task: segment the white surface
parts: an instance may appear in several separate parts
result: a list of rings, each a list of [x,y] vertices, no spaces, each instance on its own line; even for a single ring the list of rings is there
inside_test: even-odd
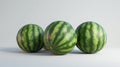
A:
[[[120,30],[119,32],[120,26],[120,0],[0,0],[0,67],[26,67],[30,67],[28,66],[34,67],[32,66],[39,67],[120,67],[120,40]],[[44,51],[37,53],[28,54],[28,53],[21,52],[17,45],[16,40],[16,35],[19,29],[24,25],[30,23],[38,24],[40,26],[44,29],[52,22],[58,20],[63,20],[69,22],[75,28],[80,24],[83,22],[88,21],[95,21],[99,23],[99,24],[103,26],[107,33],[107,43],[104,49],[98,53],[96,54],[78,54],[79,52],[79,50],[75,49],[73,52],[66,55],[60,56],[56,56],[52,55],[48,52]]]
[[[14,47],[3,47],[1,48],[0,49],[0,67],[34,67],[32,66],[37,67],[120,67],[120,51],[119,53],[120,49],[118,48],[111,48],[107,49],[109,48],[104,49],[101,51],[95,54],[84,54],[80,52],[76,47],[72,52],[65,55],[54,55],[47,51],[43,50],[39,51],[41,52],[35,53],[25,53],[18,48]]]

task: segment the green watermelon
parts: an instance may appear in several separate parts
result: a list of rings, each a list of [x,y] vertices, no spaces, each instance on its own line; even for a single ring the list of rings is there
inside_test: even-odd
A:
[[[45,48],[51,51],[53,54],[58,55],[63,55],[71,51],[72,51],[72,50],[74,47],[77,41],[77,36],[74,29],[73,28],[70,24],[64,21],[56,21],[52,23],[48,26],[47,27],[44,34],[44,38]]]
[[[102,26],[95,22],[89,21],[87,22],[85,22],[78,26],[76,30],[77,36],[77,42],[76,46],[82,51],[85,53],[89,53],[89,54],[98,52],[99,51],[103,48],[107,40],[107,36],[105,31]]]
[[[18,31],[17,37],[16,37],[18,45],[23,51],[30,52],[36,52],[40,50],[43,46],[43,35],[44,33],[42,28],[35,24],[28,24],[24,26]]]

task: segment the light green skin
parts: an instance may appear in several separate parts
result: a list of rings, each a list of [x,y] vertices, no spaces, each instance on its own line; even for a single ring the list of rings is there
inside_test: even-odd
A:
[[[107,40],[107,36],[105,31],[104,31],[103,27],[98,24],[98,23],[90,21],[86,22],[85,22],[78,26],[76,30],[77,36],[77,42],[76,46],[82,51],[85,53],[89,53],[89,54],[98,52],[99,51],[103,48]]]
[[[44,37],[45,48],[48,50],[49,50],[54,54],[58,55],[62,55],[68,53],[72,51],[77,41],[77,36],[74,29],[73,28],[70,24],[64,21],[56,21],[52,23],[46,28],[45,32]]]

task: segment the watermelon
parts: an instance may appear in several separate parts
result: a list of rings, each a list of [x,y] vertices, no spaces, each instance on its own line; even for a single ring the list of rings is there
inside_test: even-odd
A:
[[[75,45],[77,41],[77,34],[76,34],[74,29],[73,28],[68,22],[62,21],[55,21],[48,26],[47,27],[45,30],[44,37],[45,48],[52,52],[53,54],[58,55],[63,55],[68,53],[71,52]]]
[[[102,26],[95,22],[91,21],[86,21],[88,22],[85,22],[79,25],[76,30],[77,36],[77,42],[76,46],[82,51],[85,53],[92,54],[90,53],[95,53],[101,50],[104,46],[107,40],[107,36],[105,31]]]
[[[28,24],[24,26],[18,31],[17,37],[16,37],[18,45],[23,51],[28,52],[36,52],[40,50],[43,46],[44,45],[43,40],[43,35],[44,33],[42,28],[35,24]]]

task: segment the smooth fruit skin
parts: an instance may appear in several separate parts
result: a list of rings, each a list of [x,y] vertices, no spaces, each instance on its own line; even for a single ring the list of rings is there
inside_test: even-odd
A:
[[[74,29],[73,28],[70,24],[64,21],[56,21],[52,23],[48,26],[47,27],[45,31],[44,38],[45,48],[51,51],[53,54],[58,55],[63,55],[70,52],[71,51],[72,51],[77,41],[77,36]]]
[[[17,37],[16,37],[18,45],[23,51],[28,52],[36,52],[40,50],[43,46],[44,45],[43,40],[43,33],[44,35],[43,29],[39,26],[35,24],[28,24],[24,26],[18,31]]]
[[[105,31],[102,26],[95,22],[90,21],[86,21],[88,22],[85,22],[79,25],[76,30],[77,36],[77,42],[76,46],[82,51],[85,53],[89,53],[89,54],[98,52],[99,51],[103,48],[107,40],[107,36]]]

